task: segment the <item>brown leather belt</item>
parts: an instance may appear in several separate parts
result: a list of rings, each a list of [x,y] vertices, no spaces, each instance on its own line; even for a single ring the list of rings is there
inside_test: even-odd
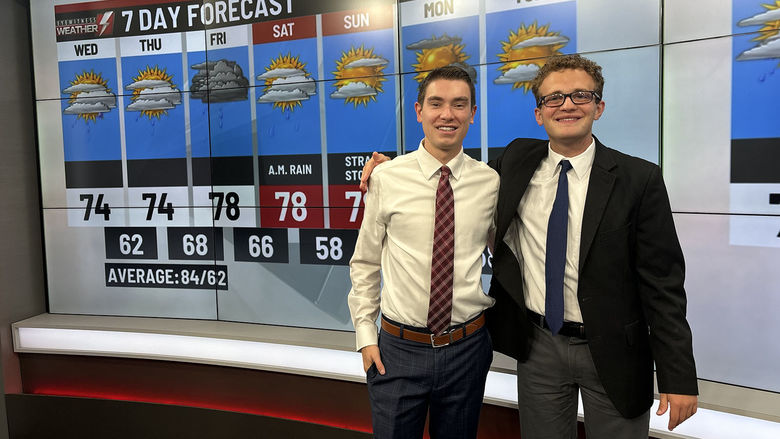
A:
[[[390,322],[383,317],[381,323],[382,329],[392,335],[403,339],[430,345],[435,348],[442,347],[458,341],[472,334],[484,326],[485,320],[484,311],[476,318],[467,323],[455,326],[440,335],[436,336],[431,333],[421,332],[402,327]]]

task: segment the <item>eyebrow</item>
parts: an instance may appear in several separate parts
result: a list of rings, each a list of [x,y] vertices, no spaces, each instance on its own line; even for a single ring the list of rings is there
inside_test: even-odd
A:
[[[566,94],[562,91],[560,90],[556,90],[544,95],[547,96],[554,94]],[[568,93],[572,93],[580,91],[592,91],[585,88],[577,88]]]
[[[459,103],[463,102],[467,102],[471,99],[470,98],[466,96],[458,96],[460,97],[453,98],[452,101],[455,102]],[[427,103],[428,102],[441,101],[444,102],[444,98],[437,96],[430,96],[425,99]]]

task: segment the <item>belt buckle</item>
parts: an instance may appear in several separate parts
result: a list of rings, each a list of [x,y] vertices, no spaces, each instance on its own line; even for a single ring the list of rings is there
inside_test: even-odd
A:
[[[440,335],[448,335],[450,340],[446,343],[438,345],[436,344],[435,339],[436,335],[434,334],[430,334],[431,344],[432,348],[439,348],[447,346],[451,344],[452,342],[452,332],[449,330],[444,332]]]

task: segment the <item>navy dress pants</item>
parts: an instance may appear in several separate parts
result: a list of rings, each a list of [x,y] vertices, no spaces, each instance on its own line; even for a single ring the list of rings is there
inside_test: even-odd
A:
[[[475,438],[484,394],[485,382],[492,359],[492,343],[488,332],[484,326],[467,337],[447,346],[435,348],[429,345],[402,339],[381,330],[378,343],[386,374],[380,376],[374,364],[367,372],[367,381],[372,413],[374,437],[380,439],[414,439],[423,437],[426,414],[430,411],[429,432],[432,439],[457,438]]]

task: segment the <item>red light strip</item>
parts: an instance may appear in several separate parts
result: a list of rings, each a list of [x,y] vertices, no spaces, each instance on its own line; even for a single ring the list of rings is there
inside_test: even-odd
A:
[[[168,398],[152,395],[143,395],[69,388],[63,387],[47,387],[39,386],[28,392],[37,395],[79,397],[97,399],[161,404],[182,406],[211,409],[250,414],[320,425],[367,433],[371,433],[372,429],[363,425],[345,423],[327,418],[304,417],[299,414],[274,411],[250,406],[240,406],[209,402],[201,400],[191,400]]]

